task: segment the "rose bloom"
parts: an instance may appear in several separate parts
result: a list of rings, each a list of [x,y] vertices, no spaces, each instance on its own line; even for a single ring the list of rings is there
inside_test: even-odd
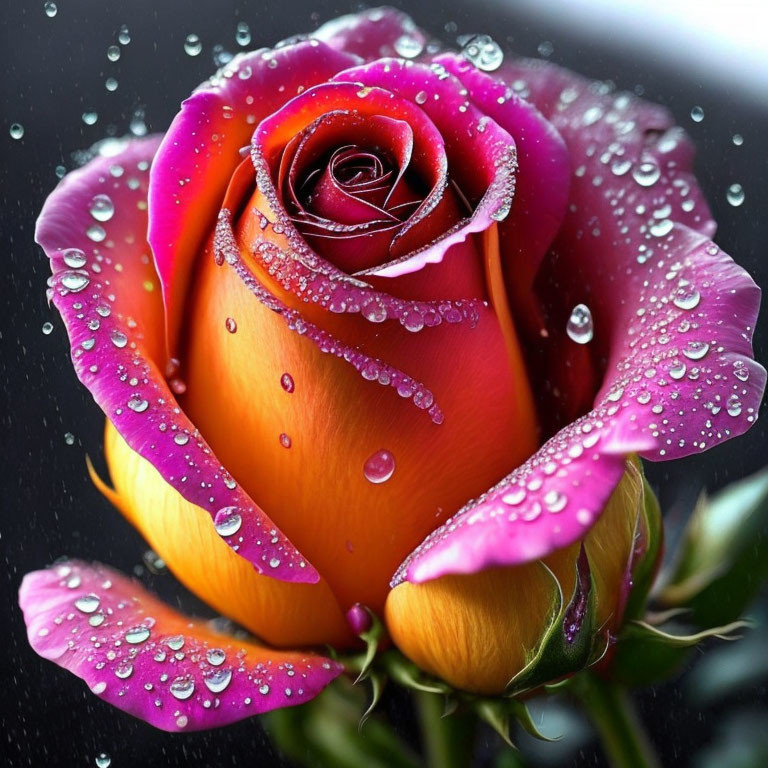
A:
[[[716,229],[692,173],[692,146],[665,110],[542,62],[505,58],[490,38],[478,36],[460,52],[442,51],[398,11],[378,9],[342,18],[275,48],[239,55],[187,99],[165,135],[104,144],[91,162],[64,179],[41,211],[36,238],[51,259],[50,295],[67,325],[76,372],[106,413],[105,451],[112,485],[93,479],[191,591],[258,637],[250,642],[221,636],[162,605],[127,578],[98,565],[69,562],[26,576],[20,596],[34,649],[85,679],[95,694],[163,729],[205,728],[310,699],[340,672],[342,665],[300,647],[356,648],[360,604],[382,617],[392,643],[423,669],[466,691],[495,695],[526,671],[559,606],[571,601],[560,631],[566,648],[589,622],[587,662],[599,657],[620,625],[631,582],[650,547],[646,497],[634,454],[655,461],[698,453],[746,430],[756,419],[766,373],[750,356],[760,290],[710,239]]]

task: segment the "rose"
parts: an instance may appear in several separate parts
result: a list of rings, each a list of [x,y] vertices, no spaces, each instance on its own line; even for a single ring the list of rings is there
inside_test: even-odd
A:
[[[68,328],[76,371],[108,416],[105,449],[115,490],[94,479],[189,588],[276,648],[355,643],[344,613],[357,602],[382,615],[394,643],[423,668],[466,690],[488,693],[533,687],[595,661],[622,620],[629,582],[654,566],[641,476],[630,454],[661,460],[703,450],[745,430],[755,420],[766,374],[751,358],[750,338],[760,293],[747,275],[710,241],[714,226],[691,172],[691,147],[665,111],[543,63],[505,59],[490,38],[475,37],[460,54],[440,51],[398,11],[375,10],[326,24],[312,38],[237,57],[187,101],[166,135],[114,145],[60,183],[41,214],[36,235],[52,262],[51,295]],[[76,562],[28,575],[20,595],[34,648],[82,677],[105,699],[165,729],[207,727],[312,697],[342,669],[329,659],[216,636],[167,609],[118,574]]]

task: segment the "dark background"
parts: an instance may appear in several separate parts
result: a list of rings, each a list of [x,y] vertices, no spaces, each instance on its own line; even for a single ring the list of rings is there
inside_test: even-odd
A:
[[[103,704],[78,680],[39,658],[29,649],[15,595],[23,574],[64,555],[103,560],[129,573],[141,565],[146,545],[88,481],[83,460],[86,452],[99,461],[103,416],[72,372],[63,325],[45,301],[46,259],[33,241],[33,225],[44,199],[56,183],[55,166],[73,167],[71,153],[110,134],[125,134],[137,108],[151,131],[163,131],[185,96],[214,70],[214,45],[236,52],[235,30],[238,20],[250,24],[253,48],[270,44],[359,6],[321,0],[240,1],[59,0],[55,18],[46,17],[43,0],[0,1],[0,227],[4,266],[0,292],[2,503],[0,539],[5,566],[0,578],[4,622],[0,657],[0,761],[3,765],[62,766],[92,765],[101,751],[111,754],[113,766],[247,765],[276,767],[282,764],[254,719],[216,732],[178,736],[161,733]],[[420,25],[451,43],[461,33],[488,32],[507,50],[534,57],[541,42],[552,43],[551,60],[630,90],[641,88],[647,98],[667,105],[698,144],[698,176],[720,224],[718,243],[767,286],[768,109],[735,85],[724,90],[711,87],[705,80],[671,69],[592,30],[579,36],[514,10],[514,2],[480,5],[469,0],[419,3],[392,2],[409,10]],[[709,704],[697,701],[690,678],[640,693],[638,703],[665,765],[704,765],[701,749],[715,750],[723,732],[745,726],[751,735],[768,732],[766,679],[754,671],[740,690]],[[682,516],[703,484],[712,490],[751,473],[766,464],[766,423],[763,419],[745,437],[698,457],[649,467],[650,478],[669,514]],[[559,746],[527,753],[536,764],[603,765],[603,759],[586,731],[571,754]],[[205,610],[169,576],[152,576],[144,570],[144,581],[170,601],[205,614]],[[386,705],[405,738],[414,739],[408,703],[394,695]],[[106,52],[124,23],[132,36],[118,62],[109,62]],[[767,361],[768,313],[763,313],[756,335],[757,359]],[[726,202],[726,188],[735,181],[745,186],[746,202],[736,209]],[[183,42],[188,33],[200,34],[204,51],[193,59],[184,53]],[[11,139],[8,127],[17,121],[25,127],[22,140]],[[694,104],[705,108],[705,120],[695,124],[689,116]],[[95,125],[85,125],[80,116],[91,109],[99,114]],[[110,94],[104,86],[107,76],[118,79],[118,90]],[[489,754],[496,743],[490,733],[481,740]],[[50,336],[40,330],[46,320],[55,326]],[[733,133],[744,136],[743,146],[732,145]],[[74,445],[65,443],[65,432],[74,434]],[[690,44],[681,29],[681,45]],[[492,764],[481,754],[479,764]]]

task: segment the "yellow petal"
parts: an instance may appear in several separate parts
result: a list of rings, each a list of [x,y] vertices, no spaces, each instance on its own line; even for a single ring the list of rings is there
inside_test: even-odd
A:
[[[97,482],[105,493],[137,528],[178,579],[201,599],[269,643],[281,648],[328,643],[339,646],[350,644],[352,637],[344,616],[326,582],[314,584],[293,584],[258,575],[251,564],[236,554],[216,533],[209,515],[202,509],[190,503],[164,481],[152,464],[130,449],[108,420],[105,432],[105,452],[114,488],[114,492]]]
[[[519,566],[494,568],[474,574],[447,576],[420,584],[402,583],[389,593],[384,615],[388,630],[398,648],[421,668],[460,689],[483,694],[498,694],[532,657],[551,622],[556,589],[551,576],[539,561]],[[597,598],[596,625],[602,628],[615,627],[620,619],[624,579],[633,548],[635,525],[642,508],[642,478],[636,467],[628,463],[624,477],[611,497],[603,514],[584,541],[593,576]],[[581,545],[577,543],[554,553],[543,561],[556,576],[567,600],[573,592],[577,558]]]

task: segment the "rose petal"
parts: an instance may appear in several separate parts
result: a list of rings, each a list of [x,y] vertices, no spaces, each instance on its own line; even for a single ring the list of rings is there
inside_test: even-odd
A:
[[[158,144],[158,136],[129,142],[119,154],[109,157],[98,156],[90,164],[68,175],[48,198],[37,222],[36,239],[51,260],[53,301],[63,318],[70,338],[74,366],[78,376],[130,446],[154,465],[166,481],[189,501],[208,511],[227,543],[260,571],[285,581],[316,581],[318,576],[285,537],[235,483],[180,408],[158,366],[162,347],[161,309],[157,281],[145,240],[148,169]]]
[[[759,290],[748,275],[703,235],[714,228],[690,170],[690,152],[665,111],[624,94],[614,97],[605,88],[549,68],[507,66],[506,75],[531,71],[523,85],[566,140],[575,168],[569,211],[537,284],[551,309],[557,304],[566,311],[586,295],[594,317],[595,351],[607,357],[607,368],[592,411],[555,435],[538,453],[497,486],[460,511],[410,555],[392,581],[424,581],[449,573],[469,573],[494,565],[522,563],[543,556],[582,537],[598,517],[619,477],[624,456],[634,451],[653,460],[673,458],[704,450],[745,431],[755,421],[767,375],[752,358],[751,339],[759,303]],[[569,343],[563,320],[551,347],[554,364],[562,369],[563,353]]]
[[[140,584],[103,565],[70,561],[25,575],[18,598],[26,620],[29,643],[38,654],[82,678],[94,694],[122,710],[166,731],[190,731],[222,726],[273,709],[300,704],[313,698],[344,669],[340,664],[316,655],[276,650],[216,633],[201,623],[183,616],[147,593]]]
[[[402,258],[383,266],[362,272],[383,277],[395,277],[422,269],[427,264],[440,262],[450,247],[462,242],[471,234],[486,230],[493,222],[505,219],[511,208],[515,187],[516,151],[514,139],[492,119],[478,110],[467,98],[462,83],[437,64],[431,66],[395,59],[384,59],[363,66],[353,67],[334,76],[333,80],[359,82],[370,89],[380,88],[419,104],[422,110],[437,128],[445,144],[449,176],[467,198],[473,211],[469,218],[461,222],[446,233],[432,229],[428,207],[416,213],[410,227],[400,234]],[[438,238],[413,254],[412,249],[434,238]],[[422,227],[431,233],[431,238],[423,237]]]
[[[166,323],[169,352],[175,357],[185,301],[195,259],[213,228],[230,176],[240,161],[239,149],[248,144],[255,125],[304,88],[326,80],[336,72],[354,62],[355,57],[333,50],[313,39],[271,51],[264,50],[236,56],[216,77],[204,84],[185,102],[163,139],[151,177],[149,238],[162,286],[166,309]]]
[[[389,56],[402,56],[406,58],[415,58],[421,54],[427,43],[427,37],[404,12],[388,7],[382,7],[339,17],[326,23],[313,33],[312,37],[326,43],[333,49],[357,55],[367,61]]]

